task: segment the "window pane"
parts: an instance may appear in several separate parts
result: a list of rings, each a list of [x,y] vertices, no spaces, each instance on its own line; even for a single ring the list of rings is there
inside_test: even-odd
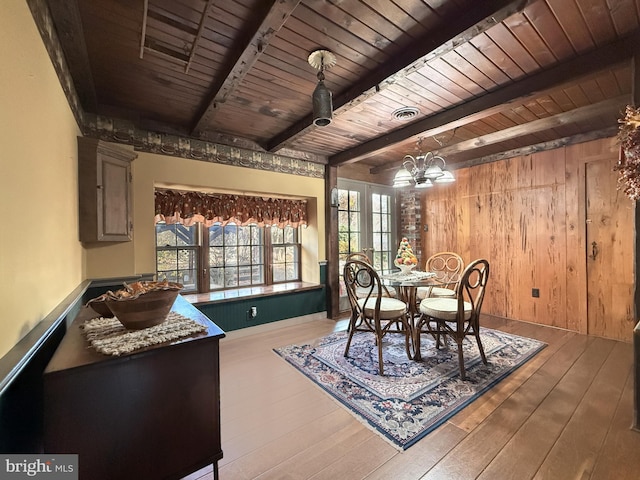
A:
[[[217,225],[209,227],[209,246],[223,246],[223,227]]]
[[[238,280],[237,269],[235,268],[225,268],[224,272],[225,286],[228,287],[233,287],[238,285]]]
[[[346,210],[348,205],[348,191],[346,190],[339,189],[338,197],[339,199],[338,206],[339,210]]]
[[[181,283],[186,290],[197,290],[197,281],[196,270],[178,270],[178,278],[179,278],[178,282]]]
[[[262,265],[258,265],[260,266],[253,266],[252,269],[252,280],[253,284],[259,284],[264,283],[264,269]]]
[[[210,289],[217,289],[224,288],[224,269],[220,268],[211,268],[210,271]]]
[[[210,267],[220,267],[224,266],[224,249],[220,247],[210,247],[209,252],[209,263]]]
[[[361,247],[360,236],[359,234],[353,234],[353,232],[350,238],[350,242],[349,251],[352,252],[357,252],[361,251]]]
[[[251,267],[249,266],[243,266],[238,269],[239,272],[239,276],[238,285],[242,286],[251,285],[252,283],[251,271]]]
[[[349,222],[349,227],[352,232],[354,231],[358,231],[359,230],[360,222],[360,216],[359,212],[352,212],[349,216],[350,224]]]
[[[286,277],[285,266],[284,264],[273,265],[273,281],[276,282],[281,282],[286,281]]]
[[[171,270],[176,268],[177,262],[177,251],[173,250],[162,250],[157,252],[157,271],[164,271]]]
[[[296,231],[297,230],[292,227],[285,227],[284,232],[284,242],[287,243],[295,243],[296,241]]]
[[[286,248],[286,252],[285,256],[287,264],[288,263],[294,262],[297,260],[296,257],[296,253],[298,249],[292,246],[287,246]]]
[[[224,262],[225,266],[236,265],[238,264],[238,247],[235,246],[225,247]]]
[[[271,231],[271,235],[272,243],[276,244],[283,243],[284,239],[283,229],[275,227],[271,227],[270,229]]]
[[[283,263],[285,260],[285,247],[273,247],[273,262],[274,264],[279,263]]]
[[[228,225],[224,227],[224,241],[225,245],[236,245],[238,236],[237,235],[237,229],[235,225]]]
[[[238,247],[238,263],[241,265],[250,265],[251,263],[251,247],[249,246],[242,246]]]

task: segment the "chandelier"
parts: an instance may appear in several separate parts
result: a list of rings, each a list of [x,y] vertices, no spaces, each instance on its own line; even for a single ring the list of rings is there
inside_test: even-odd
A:
[[[403,161],[403,166],[396,174],[394,178],[393,187],[397,188],[410,186],[412,181],[416,188],[427,188],[431,187],[436,183],[450,183],[455,181],[453,174],[446,169],[446,163],[444,158],[430,151],[425,154],[420,153],[415,157],[409,154],[404,156]],[[418,140],[419,147],[422,140]]]

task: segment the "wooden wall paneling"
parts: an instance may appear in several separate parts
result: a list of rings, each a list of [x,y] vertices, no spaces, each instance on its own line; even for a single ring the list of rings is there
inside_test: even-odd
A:
[[[535,191],[531,189],[520,189],[514,192],[514,198],[513,213],[516,230],[514,237],[516,248],[514,252],[515,262],[514,272],[517,280],[511,293],[516,299],[512,318],[538,323],[537,306],[540,299],[532,299],[532,288],[540,288],[537,284],[536,266],[535,219],[535,208],[536,204]]]
[[[630,342],[633,336],[633,330],[636,323],[634,309],[634,296],[635,292],[634,275],[634,254],[635,238],[634,233],[635,205],[623,192],[616,188],[613,192],[612,201],[611,224],[614,229],[611,235],[611,245],[612,253],[611,258],[612,266],[611,271],[615,273],[612,279],[611,316],[620,321],[612,322],[615,328],[613,338],[619,339]],[[617,186],[617,174],[610,175],[613,186]],[[617,161],[613,158],[610,163],[611,170]]]
[[[533,298],[537,305],[537,319],[539,323],[566,328],[566,239],[565,218],[564,185],[555,185],[538,188],[533,190],[536,201],[536,220],[535,224],[536,232],[536,282],[540,292],[540,298]]]
[[[542,323],[566,328],[566,224],[564,186],[565,180],[565,164],[562,150],[536,152],[533,156],[533,185],[541,188],[537,196],[536,217],[538,266],[537,281],[540,286],[539,313]]]
[[[457,233],[455,251],[461,256],[466,265],[471,261],[470,244],[469,238],[470,234],[470,218],[471,218],[469,189],[470,189],[470,167],[462,170],[456,171],[456,188],[455,192],[457,200],[456,211],[456,219]]]
[[[529,154],[527,155],[523,155],[519,157],[515,157],[514,161],[516,161],[516,188],[519,189],[528,188],[533,186],[533,181],[534,177],[533,172],[534,171],[533,164],[533,156]]]
[[[566,225],[566,328],[583,334],[587,333],[587,308],[586,241],[585,176],[583,155],[584,149],[584,144],[577,144],[563,148],[565,163],[565,193]]]
[[[505,262],[506,254],[504,246],[505,244],[505,192],[495,192],[488,195],[490,220],[489,229],[484,231],[488,233],[487,243],[488,255],[484,257],[489,261],[490,267],[490,275],[487,290],[486,307],[483,305],[483,311],[494,315],[504,316],[506,307],[506,278],[507,274]]]
[[[504,280],[505,284],[504,288],[505,292],[505,309],[502,316],[517,319],[517,311],[520,301],[517,295],[517,290],[520,283],[518,268],[518,254],[520,246],[519,239],[519,219],[515,214],[515,204],[516,190],[510,189],[505,192],[504,212],[505,218],[504,227],[505,231],[504,235],[505,243],[505,276]],[[515,161],[510,163],[514,165]]]

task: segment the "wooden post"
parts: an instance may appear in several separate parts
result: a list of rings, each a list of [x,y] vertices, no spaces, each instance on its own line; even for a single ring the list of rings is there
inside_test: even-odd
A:
[[[339,304],[339,280],[338,247],[338,208],[332,205],[332,190],[337,187],[337,167],[326,165],[325,170],[325,226],[327,265],[326,279],[327,285],[327,316],[331,319],[338,319],[340,311]]]

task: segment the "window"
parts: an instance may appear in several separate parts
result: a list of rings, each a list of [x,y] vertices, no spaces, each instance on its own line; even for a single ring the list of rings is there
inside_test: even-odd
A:
[[[162,279],[183,284],[185,291],[197,291],[197,276],[199,261],[199,252],[200,248],[198,230],[198,224],[188,227],[178,224],[167,225],[158,223],[156,227],[156,237],[157,275],[158,279]]]
[[[300,279],[300,244],[298,240],[298,230],[291,227],[278,228],[276,227],[271,227],[271,263],[273,270],[272,275],[273,283],[292,281]]]
[[[216,225],[206,228],[200,222],[188,227],[178,224],[167,225],[163,223],[157,223],[156,231],[157,278],[183,283],[185,292],[201,292],[301,280],[300,256],[301,248],[299,228],[287,227],[281,228],[277,227],[239,226],[234,224]]]
[[[209,290],[265,284],[264,229],[256,226],[238,226],[234,225],[218,226],[214,225],[208,229],[209,261]]]

